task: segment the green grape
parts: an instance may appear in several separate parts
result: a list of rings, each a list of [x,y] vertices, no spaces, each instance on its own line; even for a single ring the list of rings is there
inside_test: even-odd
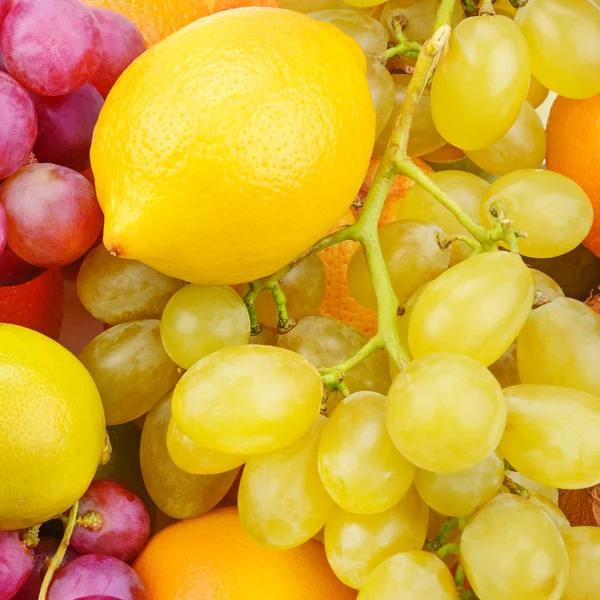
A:
[[[412,599],[458,600],[458,595],[453,577],[444,563],[436,556],[428,552],[420,551],[413,551],[400,553],[384,561],[371,573],[358,595],[357,600],[385,600]]]
[[[570,179],[560,174],[545,170],[525,169],[505,175],[493,183],[488,189],[481,206],[481,215],[482,223],[492,225],[495,218],[488,212],[493,203],[504,207],[505,217],[514,221],[514,227],[527,233],[527,238],[519,240],[519,251],[525,256],[536,258],[549,258],[561,255],[573,249],[583,241],[589,232],[593,221],[593,210],[591,202],[583,189]]]
[[[566,548],[559,531],[543,510],[523,498],[502,493],[480,509],[469,521],[462,535],[460,546],[460,559],[470,583],[478,597],[487,600],[559,600],[567,582],[569,571],[569,562]]]
[[[508,409],[507,425],[499,449],[513,467],[527,477],[547,486],[565,489],[580,489],[600,483],[600,402],[597,397],[580,391],[556,386],[523,384],[504,389],[504,393]]]
[[[376,114],[376,138],[380,135],[390,118],[394,107],[395,95],[395,90],[394,81],[391,74],[375,55],[369,55],[367,58],[367,79]]]
[[[465,356],[440,353],[414,360],[396,377],[389,391],[386,424],[392,440],[400,452],[411,462],[421,469],[443,473],[454,473],[469,469],[485,459],[497,446],[503,433],[506,420],[506,408],[500,386],[492,374],[479,363]]]
[[[363,13],[348,9],[335,9],[323,10],[309,13],[308,16],[319,21],[329,23],[337,27],[344,33],[356,41],[365,54],[371,54],[380,53],[386,50],[388,45],[389,35],[381,23],[375,19]]]
[[[600,562],[600,527],[582,526],[568,529],[561,532],[566,545],[570,563],[570,574],[562,600],[593,600],[598,597],[598,591],[600,587],[600,571],[597,566]]]
[[[173,396],[173,412],[178,428],[200,446],[227,454],[253,455],[276,450],[294,443],[309,432],[319,414],[323,388],[318,371],[302,356],[284,349],[270,346],[248,345],[227,348],[211,354],[198,362],[184,375],[175,388]]]
[[[565,296],[564,292],[557,282],[548,275],[536,269],[530,268],[534,282],[534,289],[541,292],[550,300],[554,300]]]
[[[600,397],[600,315],[582,302],[569,298],[558,298],[532,311],[517,340],[517,356],[520,378],[523,383],[556,385],[580,390]]]
[[[80,268],[77,279],[77,292],[82,304],[95,318],[112,325],[143,319],[160,318],[169,299],[185,282],[164,275],[137,261],[122,259],[111,255],[103,245],[99,245],[87,255]]]
[[[504,354],[488,367],[503,389],[504,388],[521,383],[518,370],[516,352],[517,348],[516,343],[513,343]]]
[[[460,516],[469,515],[496,495],[500,490],[504,476],[504,462],[493,452],[482,461],[469,469],[455,473],[437,473],[429,471],[417,470],[415,477],[415,486],[420,495],[429,507],[440,513],[450,516]]]
[[[372,392],[358,392],[349,396],[340,403],[324,428],[319,447],[319,472],[325,488],[336,504],[346,511],[354,513],[367,514],[379,513],[389,509],[401,500],[412,485],[415,469],[396,449],[389,436],[385,425],[386,397]]]
[[[559,503],[559,494],[558,489],[538,483],[522,475],[521,473],[513,471],[507,471],[506,475],[515,482],[524,487],[531,492],[535,492],[538,496],[542,496],[546,498],[556,505]]]
[[[409,220],[391,222],[380,228],[378,234],[384,259],[398,300],[402,304],[422,285],[434,279],[448,268],[450,260],[450,249],[442,249],[438,243],[438,235],[444,232],[433,223]],[[377,301],[362,246],[353,255],[348,268],[347,278],[350,291],[355,300],[367,308],[377,309]]]
[[[254,540],[263,545],[275,549],[289,549],[300,545],[312,538],[323,528],[335,505],[321,483],[317,466],[319,440],[327,419],[320,415],[308,434],[293,444],[277,451],[250,458],[243,471],[238,496],[238,506],[240,519],[244,528]]]
[[[534,109],[539,107],[546,99],[549,93],[549,89],[544,86],[532,75],[530,82],[529,90],[527,96],[526,100]]]
[[[332,9],[348,9],[352,7],[341,0],[279,0],[278,5],[280,8],[285,9],[292,10],[303,13],[309,13]]]
[[[516,121],[527,94],[531,72],[528,48],[523,35],[511,19],[503,15],[489,18],[472,17],[461,22],[452,33],[447,55],[442,58],[433,75],[431,93],[431,111],[436,128],[446,141],[466,151],[486,148],[504,136]]]
[[[428,192],[418,185],[414,185],[408,192],[401,202],[397,217],[400,220],[415,220],[432,222],[437,225],[447,234],[471,236],[457,220],[452,213],[443,206]],[[440,189],[448,194],[468,216],[478,223],[481,202],[489,185],[487,181],[470,173],[462,171],[448,170],[430,174],[431,179]],[[453,265],[465,259],[472,252],[465,244],[458,242],[452,244],[450,265]]]
[[[207,286],[190,284],[178,291],[168,302],[161,320],[160,330],[163,346],[173,361],[183,368],[188,369],[199,360],[212,353],[227,347],[247,344],[250,336],[250,322],[247,310],[243,301],[233,289],[227,286]]]
[[[600,93],[600,7],[587,0],[530,0],[527,5],[519,10],[515,17],[515,22],[521,29],[529,46],[533,75],[546,87],[562,96],[579,99],[590,98]]]
[[[535,492],[531,492],[528,500],[535,505],[543,510],[546,514],[555,524],[558,529],[562,530],[571,527],[570,523],[565,515],[557,505],[546,497]]]
[[[348,5],[361,8],[365,8],[377,6],[385,2],[387,0],[349,0]]]
[[[168,425],[171,419],[171,395],[168,395],[155,406],[148,414],[143,427],[140,449],[140,457],[142,473],[146,488],[152,499],[161,511],[174,519],[186,519],[202,515],[216,506],[229,491],[240,469],[235,469],[229,472],[215,475],[194,475],[186,473],[177,467],[170,457],[166,442]]]
[[[429,92],[427,88],[421,98],[415,111],[409,137],[408,152],[411,157],[417,157],[434,151],[442,147],[446,142],[435,127],[431,112],[431,101]],[[394,82],[395,92],[394,107],[387,123],[383,130],[376,140],[373,152],[374,156],[382,156],[401,110],[411,76],[406,74],[394,74],[392,78]]]
[[[172,460],[180,469],[188,473],[194,474],[209,475],[227,472],[241,466],[246,462],[246,458],[239,455],[228,455],[201,447],[180,431],[175,422],[172,418],[168,427],[166,439],[167,449]]]
[[[515,339],[530,313],[533,299],[533,279],[530,271],[518,255],[506,252],[487,252],[457,264],[428,285],[413,310],[409,325],[409,343],[413,356],[418,357],[438,352],[447,352],[467,355],[488,366],[497,360]]]
[[[412,487],[400,502],[385,512],[369,515],[358,515],[336,508],[325,525],[325,548],[328,561],[336,575],[341,581],[352,588],[359,589],[363,586],[369,574],[382,562],[397,553],[412,550],[420,550],[425,542],[429,510]]]
[[[267,327],[262,327],[260,333],[256,335],[251,335],[249,340],[249,344],[254,345],[263,345],[274,346],[277,344],[278,336],[273,330]]]
[[[506,134],[487,147],[479,150],[466,151],[466,155],[477,165],[489,173],[499,176],[521,169],[537,169],[544,163],[546,152],[546,132],[541,119],[533,107],[525,102],[522,107],[518,117]]]
[[[107,424],[116,425],[132,421],[147,412],[166,394],[174,387],[181,375],[181,369],[169,358],[162,345],[160,338],[160,321],[151,319],[117,325],[105,331],[92,340],[82,351],[78,357],[90,373],[98,388],[104,408]]]
[[[415,306],[428,285],[428,282],[415,291],[404,304],[404,311],[403,315],[397,318],[398,329],[401,341],[403,346],[410,354],[408,337],[410,320]],[[389,361],[391,372],[393,379],[399,372],[391,359]]]
[[[309,316],[299,321],[295,328],[288,333],[278,338],[277,346],[298,353],[308,360],[317,368],[332,367],[350,358],[363,346],[367,343],[367,338],[361,333],[349,325],[345,323],[329,317],[319,316]],[[386,394],[391,383],[387,363],[387,358],[383,352],[375,352],[348,372],[345,377],[345,382],[351,392],[370,391]]]

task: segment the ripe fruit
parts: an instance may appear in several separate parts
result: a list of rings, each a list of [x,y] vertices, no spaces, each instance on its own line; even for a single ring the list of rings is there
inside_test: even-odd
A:
[[[272,551],[258,545],[243,531],[235,507],[214,511],[199,518],[178,523],[154,536],[133,565],[143,582],[149,596],[157,600],[169,600],[183,594],[199,598],[226,598],[230,600],[354,600],[355,592],[346,587],[335,577],[326,561],[323,545],[319,542],[312,540],[297,548],[285,551]]]
[[[104,244],[123,258],[135,258],[167,274],[198,284],[237,284],[270,274],[290,261],[328,231],[354,198],[368,164],[374,134],[375,116],[365,76],[366,61],[358,46],[336,29],[298,13],[265,8],[254,8],[222,13],[201,21],[135,61],[111,92],[96,127],[91,155],[99,199],[106,216]],[[289,95],[290,81],[306,90],[302,95]],[[267,30],[269,35],[259,41],[247,32]],[[246,119],[261,107],[260,118]],[[152,203],[139,202],[140,197],[153,198]],[[194,250],[200,238],[204,252]],[[327,71],[314,67],[327,61]],[[333,118],[321,119],[322,110]],[[273,105],[273,97],[284,99]]]
[[[34,331],[12,325],[0,325],[1,366],[0,409],[3,417],[0,423],[0,437],[3,441],[3,450],[0,456],[0,469],[5,475],[0,491],[0,530],[26,528],[43,522],[65,511],[85,492],[98,466],[105,444],[105,420],[98,392],[91,377],[75,357],[55,342]]]
[[[600,527],[574,527],[561,532],[568,552],[570,565],[570,574],[563,598],[567,600],[584,600],[588,598],[593,598],[600,584],[600,579],[595,565],[600,558]]]
[[[0,555],[1,559],[0,568],[0,598],[11,600],[27,580],[33,571],[34,565],[34,553],[32,549],[27,547],[20,539],[19,532],[13,531],[0,531]]]
[[[29,264],[15,254],[7,244],[0,255],[0,287],[9,286],[17,286],[36,278],[44,272],[43,268]]]

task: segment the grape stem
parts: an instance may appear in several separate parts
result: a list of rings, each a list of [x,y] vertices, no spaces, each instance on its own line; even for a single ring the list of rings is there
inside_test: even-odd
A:
[[[507,475],[505,473],[503,484],[508,490],[512,494],[521,496],[525,498],[530,498],[530,491],[526,488],[516,482]]]
[[[512,7],[517,9],[526,6],[529,0],[509,0]]]
[[[478,600],[478,598],[473,590],[474,589],[468,588],[470,589],[464,590],[462,591],[460,595],[460,600]]]
[[[48,591],[55,572],[59,567],[64,557],[74,530],[77,518],[79,503],[77,500],[71,509],[63,537],[57,550],[49,564],[48,568],[43,580],[41,588],[39,593],[38,600],[46,600]]]
[[[482,5],[479,11],[479,16],[495,16],[495,11],[493,5],[493,0],[483,0]]]
[[[455,579],[455,583],[457,590],[460,595],[464,590],[465,576],[465,572],[463,566],[459,563],[456,570]]]
[[[462,0],[462,3],[466,16],[472,16],[478,13],[478,0]]]
[[[35,548],[39,543],[39,532],[41,525],[36,525],[22,531],[20,535],[20,539],[23,544],[28,548]]]
[[[466,525],[467,520],[466,517],[451,517],[445,521],[438,535],[432,540],[425,542],[424,549],[430,552],[437,553],[442,547],[446,545],[450,535],[458,528],[461,532]]]
[[[443,233],[439,233],[437,236],[438,245],[439,245],[441,249],[446,249],[450,247],[453,242],[461,242],[467,245],[472,251],[472,256],[480,253],[482,249],[481,245],[473,238],[468,236],[462,235],[450,235]]]
[[[84,528],[88,529],[92,531],[98,531],[102,528],[103,522],[102,516],[98,512],[94,511],[89,511],[76,519],[75,526]],[[60,515],[58,518],[64,523],[68,523],[70,516]]]
[[[459,553],[460,544],[456,542],[446,544],[440,548],[437,552],[437,556],[441,559],[453,554],[456,555]]]

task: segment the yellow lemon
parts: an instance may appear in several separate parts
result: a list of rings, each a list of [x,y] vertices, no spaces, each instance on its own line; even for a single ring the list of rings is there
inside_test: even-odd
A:
[[[26,528],[41,523],[66,510],[83,495],[93,478],[101,458],[105,440],[105,420],[100,397],[91,376],[74,356],[56,342],[32,330],[8,324],[0,324],[0,439],[2,443],[0,454],[0,531]]]
[[[334,225],[356,196],[367,168],[374,138],[375,116],[366,78],[366,60],[358,45],[334,26],[314,20],[302,14],[275,8],[240,8],[200,19],[152,47],[129,67],[108,96],[96,128],[91,152],[98,197],[106,218],[104,242],[108,250],[120,256],[138,260],[179,279],[204,284],[236,284],[269,275],[299,255]]]

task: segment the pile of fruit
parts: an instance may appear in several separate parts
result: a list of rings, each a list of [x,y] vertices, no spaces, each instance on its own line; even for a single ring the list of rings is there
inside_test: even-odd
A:
[[[0,0],[0,600],[410,600],[591,600],[600,597],[600,493],[600,320],[598,298],[585,299],[600,283],[600,21],[599,0],[308,0],[175,0]]]

